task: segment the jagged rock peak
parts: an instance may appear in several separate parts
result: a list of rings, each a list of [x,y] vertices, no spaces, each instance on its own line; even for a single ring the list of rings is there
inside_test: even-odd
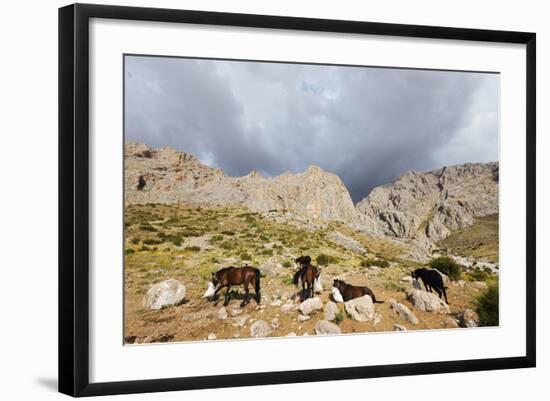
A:
[[[242,177],[232,177],[224,175],[220,170],[203,165],[191,154],[177,151],[171,148],[151,149],[144,144],[126,143],[126,203],[184,203],[220,205],[241,204],[255,211],[284,210],[292,210],[306,216],[324,220],[337,220],[351,224],[358,223],[357,212],[348,191],[337,175],[327,172],[316,166],[311,166],[304,172],[295,174],[288,172],[274,178],[265,178],[256,170]]]
[[[449,166],[425,173],[413,172],[406,173],[393,183],[374,188],[369,195],[357,204],[360,220],[374,232],[401,238],[418,239],[426,238],[435,241],[445,238],[453,230],[466,227],[474,223],[476,217],[498,213],[498,177],[499,165],[497,161],[487,163],[468,163],[463,165]]]

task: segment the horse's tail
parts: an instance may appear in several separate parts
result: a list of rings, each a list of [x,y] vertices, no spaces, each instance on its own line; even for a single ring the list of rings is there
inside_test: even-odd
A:
[[[378,300],[376,300],[376,298],[373,292],[369,290],[368,293],[368,295],[370,295],[372,299],[373,303],[380,303],[378,304],[384,303],[384,301]]]
[[[261,274],[259,269],[255,269],[254,285],[255,289],[256,296],[256,300],[259,305],[260,302],[260,280]]]
[[[293,277],[293,281],[294,285],[298,285],[299,282],[301,278],[302,272],[302,268],[295,273]]]

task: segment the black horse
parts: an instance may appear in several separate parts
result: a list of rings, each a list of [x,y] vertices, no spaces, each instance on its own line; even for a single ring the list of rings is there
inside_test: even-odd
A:
[[[444,286],[443,279],[441,275],[438,271],[422,268],[416,270],[411,273],[413,279],[421,279],[427,291],[432,292],[432,287],[437,293],[441,299],[443,294],[448,305],[446,290],[447,287]]]
[[[211,281],[216,289],[211,299],[216,300],[218,292],[225,287],[226,291],[224,298],[224,307],[229,303],[230,295],[230,287],[234,285],[243,285],[245,294],[241,306],[245,306],[249,301],[249,285],[253,283],[255,292],[255,299],[258,304],[260,303],[260,270],[251,266],[237,267],[230,266],[213,273]]]

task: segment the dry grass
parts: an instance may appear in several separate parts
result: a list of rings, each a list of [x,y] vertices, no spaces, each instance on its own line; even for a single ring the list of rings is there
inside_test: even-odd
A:
[[[498,214],[477,218],[475,224],[469,227],[452,232],[451,235],[438,243],[441,248],[445,249],[450,253],[456,254],[467,257],[471,256],[477,259],[484,260],[498,264],[499,256],[499,231]]]

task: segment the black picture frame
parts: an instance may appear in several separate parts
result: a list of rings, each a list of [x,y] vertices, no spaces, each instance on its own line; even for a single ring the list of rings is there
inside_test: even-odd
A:
[[[536,199],[536,158],[536,37],[534,33],[455,28],[258,15],[98,5],[74,4],[59,9],[59,277],[59,391],[72,396],[86,396],[258,385],[352,379],[535,367],[536,363]],[[395,36],[524,44],[526,48],[526,190],[526,268],[526,355],[519,357],[467,360],[389,365],[224,375],[94,383],[89,382],[89,222],[89,131],[88,100],[89,22],[91,18],[150,21],[228,26]]]

